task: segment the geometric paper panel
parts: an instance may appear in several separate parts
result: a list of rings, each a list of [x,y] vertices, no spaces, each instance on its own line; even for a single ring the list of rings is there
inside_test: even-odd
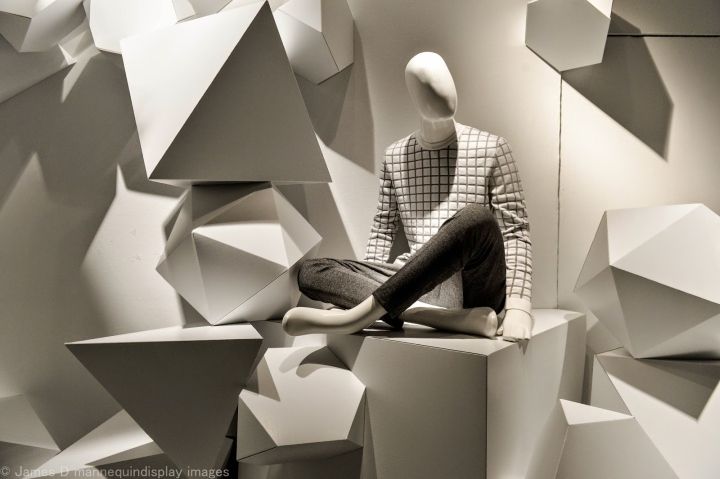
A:
[[[273,464],[337,456],[362,447],[365,416],[364,385],[339,360],[327,347],[268,348],[244,391],[239,394],[237,460],[257,464]]]
[[[576,284],[575,291],[585,304],[632,355],[637,358],[670,357],[720,358],[720,256],[716,247],[720,242],[720,217],[703,205],[693,204],[606,211],[602,219]]]
[[[296,73],[317,84],[338,73],[353,63],[353,17],[346,0],[290,0],[279,8],[274,14],[278,29],[293,69]]]
[[[720,467],[720,457],[717,446],[720,442],[720,387],[720,361],[634,359],[623,348],[596,355],[593,369],[591,405],[631,414],[679,477],[683,478],[704,479],[716,478]]]
[[[28,469],[37,466],[58,453],[59,448],[24,395],[0,398],[0,466],[10,467],[10,474],[0,469],[0,476],[13,477],[17,474],[18,468]]]
[[[281,41],[270,7],[265,2],[247,5],[121,40],[124,64],[146,169],[149,179],[181,185],[215,182],[264,181],[287,182],[328,182],[330,177],[307,111]]]
[[[92,470],[94,466],[101,466],[160,455],[164,455],[162,451],[125,411],[120,411],[99,426],[32,472],[30,477],[41,477],[73,473],[79,477],[86,473],[89,478],[97,471]]]
[[[88,11],[89,24],[95,45],[98,49],[114,53],[120,53],[120,39],[173,25],[181,18],[176,12],[173,0],[90,0],[88,4]]]
[[[0,5],[0,34],[19,52],[39,52],[49,50],[81,23],[84,17],[84,13],[81,6],[82,0],[5,0]]]
[[[526,33],[525,42],[528,47],[559,72],[571,69],[600,63],[602,60],[610,22],[612,0],[531,0],[527,8]]]
[[[226,436],[237,406],[237,397],[244,385],[262,343],[260,335],[249,325],[229,325],[221,327],[172,327],[76,342],[66,344],[70,350],[177,466],[193,468],[212,468],[222,461],[227,452]]]
[[[245,183],[232,185],[192,186],[182,199],[179,213],[168,238],[165,253],[158,266],[157,271],[211,324],[263,320],[280,317],[299,300],[299,291],[296,284],[297,265],[322,239],[311,226],[277,189],[266,183]]]
[[[555,432],[552,443],[540,444],[533,460],[535,467],[527,477],[532,479],[547,478],[569,479],[580,478],[594,479],[677,478],[675,474],[632,416],[571,401],[561,400],[559,406],[552,419],[556,424],[548,424]]]
[[[369,328],[356,335],[326,335],[328,347],[365,386],[367,407],[362,460],[358,471],[344,474],[334,473],[316,477],[411,478],[415,479],[525,477],[535,444],[543,440],[542,429],[561,398],[579,402],[582,386],[585,328],[584,317],[577,313],[559,310],[533,310],[535,320],[532,339],[525,349],[505,341],[448,333],[408,323],[403,331]],[[302,474],[301,461],[269,466],[255,466],[266,473],[247,477],[314,477]],[[263,322],[264,335],[281,344],[275,335],[266,331],[274,326],[282,334],[282,327],[279,321]],[[337,463],[334,468],[339,471],[350,465]]]
[[[0,37],[0,75],[0,103],[4,101],[72,64],[74,60],[70,59],[61,47],[56,47],[46,52],[40,53],[18,53],[4,38]]]

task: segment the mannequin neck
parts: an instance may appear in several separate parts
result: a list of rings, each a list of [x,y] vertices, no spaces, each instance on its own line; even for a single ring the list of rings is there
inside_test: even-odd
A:
[[[451,143],[456,137],[456,124],[453,118],[433,121],[423,118],[421,122],[421,126],[418,137],[418,141],[423,148],[428,149],[439,149],[444,147]]]

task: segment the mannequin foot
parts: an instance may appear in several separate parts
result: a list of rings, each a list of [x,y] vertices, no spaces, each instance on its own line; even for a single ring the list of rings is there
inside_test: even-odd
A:
[[[498,320],[497,315],[493,309],[488,307],[482,307],[463,309],[448,309],[433,307],[413,307],[403,312],[400,316],[404,321],[429,326],[437,329],[487,337],[495,337],[498,327]]]
[[[386,313],[386,310],[371,296],[353,308],[347,310],[337,309],[328,310],[302,307],[291,308],[283,317],[282,326],[286,333],[292,336],[320,333],[331,334],[351,334],[359,331],[371,325]]]

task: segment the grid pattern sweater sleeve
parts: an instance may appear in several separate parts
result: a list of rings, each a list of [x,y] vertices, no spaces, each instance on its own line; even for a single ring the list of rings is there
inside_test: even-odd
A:
[[[399,215],[397,201],[391,177],[387,163],[387,155],[382,164],[379,179],[379,189],[377,210],[374,216],[364,259],[365,261],[384,262],[388,261],[391,249],[397,230],[399,223]]]
[[[507,277],[507,298],[506,309],[520,309],[530,313],[532,261],[528,219],[523,191],[517,167],[512,155],[511,149],[505,138],[499,138],[497,145],[494,163],[490,180],[491,185],[489,193],[491,207],[501,228],[505,244]]]

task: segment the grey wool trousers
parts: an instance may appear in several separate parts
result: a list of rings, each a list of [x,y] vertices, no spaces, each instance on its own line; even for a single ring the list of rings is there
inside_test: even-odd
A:
[[[489,307],[500,313],[505,306],[506,290],[506,272],[504,242],[498,223],[490,210],[478,204],[471,204],[462,208],[444,222],[433,236],[403,264],[383,263],[345,259],[323,258],[307,259],[299,266],[298,283],[301,292],[310,298],[347,309],[353,307],[372,295],[387,312],[382,319],[393,327],[402,327],[402,321],[397,317],[416,301],[456,273],[461,271],[462,281],[462,303],[464,308]]]

